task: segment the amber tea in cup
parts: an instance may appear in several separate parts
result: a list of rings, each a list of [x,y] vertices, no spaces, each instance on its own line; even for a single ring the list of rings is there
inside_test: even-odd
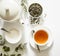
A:
[[[47,43],[48,39],[48,33],[44,30],[39,30],[35,32],[34,37],[34,41],[38,44],[42,44],[43,45]]]

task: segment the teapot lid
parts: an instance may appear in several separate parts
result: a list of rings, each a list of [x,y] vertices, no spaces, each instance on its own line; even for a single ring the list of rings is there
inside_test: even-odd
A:
[[[10,0],[2,0],[0,3],[0,17],[5,20],[9,21],[13,19],[19,14],[20,8],[16,1]]]

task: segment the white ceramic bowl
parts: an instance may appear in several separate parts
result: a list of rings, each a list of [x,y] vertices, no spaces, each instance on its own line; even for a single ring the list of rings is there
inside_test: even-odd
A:
[[[8,37],[7,32],[4,32],[5,37],[6,41],[12,44],[15,44],[21,41],[22,37],[22,27],[19,23],[18,21],[16,22],[11,23],[7,22],[5,23],[4,28],[8,30],[9,31],[15,30],[14,29],[18,31],[17,38],[15,35],[17,34],[15,33],[13,33],[17,31],[14,31],[12,34],[14,34],[12,35],[16,37],[10,37],[9,38],[10,34]],[[8,34],[9,34],[9,33],[8,32]]]
[[[9,37],[9,35],[5,34],[5,38],[9,43],[14,44],[18,43],[21,39],[22,35],[20,30],[18,36],[15,36],[16,34],[13,36],[15,37]],[[8,34],[10,34],[9,32]]]
[[[30,5],[28,8],[29,17],[30,15],[32,18],[36,18],[41,17],[43,12],[43,8],[41,4],[36,2],[31,4]],[[41,14],[39,16],[35,17],[30,14],[29,9],[31,6],[32,5],[34,4],[38,4],[41,8]]]

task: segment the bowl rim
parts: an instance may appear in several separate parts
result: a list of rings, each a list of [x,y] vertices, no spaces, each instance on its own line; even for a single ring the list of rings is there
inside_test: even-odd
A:
[[[43,6],[39,3],[36,2],[35,3],[32,3],[29,5],[29,7],[28,7],[28,12],[31,17],[34,17],[30,14],[29,9],[31,5],[36,3],[36,4],[39,4],[41,7],[42,8],[42,11],[41,14],[38,17],[42,16],[43,13]],[[36,18],[37,18],[37,17]]]
[[[8,40],[6,34],[5,37],[6,41],[11,44],[17,44],[20,40],[21,42],[22,36],[22,32],[23,31],[19,30],[19,38],[18,36],[19,40],[15,42],[16,41],[13,42]]]

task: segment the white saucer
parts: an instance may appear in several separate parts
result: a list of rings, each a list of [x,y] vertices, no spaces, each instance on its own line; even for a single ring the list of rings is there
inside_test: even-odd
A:
[[[40,50],[45,50],[51,46],[53,42],[53,41],[52,37],[51,40],[46,46],[40,47]],[[34,42],[33,43],[33,39],[31,38],[29,44],[30,42],[30,44],[34,49],[38,49],[37,48]]]
[[[53,38],[51,33],[48,29],[49,36],[50,35],[49,39],[50,39],[47,44],[48,45],[43,46],[40,46],[40,48],[39,46],[40,50],[45,50],[51,46],[53,42]],[[33,38],[33,34],[32,36],[31,34],[29,42],[32,47],[36,49],[37,49],[36,43],[35,45]],[[41,26],[34,28],[35,29],[41,29],[42,28],[47,30],[47,28],[43,27],[39,27]]]

